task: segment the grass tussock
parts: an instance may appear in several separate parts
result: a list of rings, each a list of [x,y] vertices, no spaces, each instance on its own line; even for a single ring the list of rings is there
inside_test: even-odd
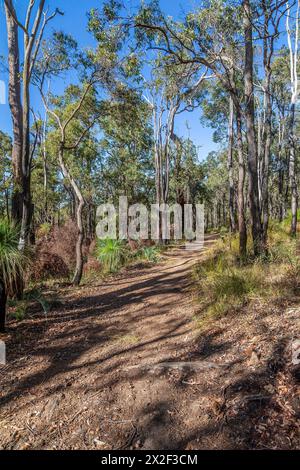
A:
[[[26,268],[29,264],[29,259],[28,254],[24,254],[24,252],[19,249],[19,228],[5,219],[0,219],[0,281],[3,282],[7,290],[13,292],[15,285],[18,281],[18,278],[24,279]]]
[[[145,261],[151,263],[155,263],[159,262],[160,258],[161,250],[159,247],[155,246],[150,246],[152,247],[143,247],[138,250],[135,255],[135,258],[139,260]]]
[[[120,240],[108,239],[103,240],[98,240],[96,251],[96,255],[103,267],[104,272],[111,273],[117,272],[121,267],[125,265],[127,261],[129,256],[129,252],[124,242]]]
[[[300,294],[300,263],[296,248],[297,241],[289,236],[287,223],[280,224],[272,222],[270,227],[269,244],[267,254],[257,259],[250,257],[242,262],[239,259],[239,247],[238,238],[229,235],[223,236],[209,254],[207,260],[196,265],[193,272],[196,294],[200,304],[200,310],[195,320],[198,327],[202,328],[217,319],[229,314],[234,314],[242,311],[244,307],[259,304],[272,305],[286,301]]]
[[[124,241],[120,240],[106,239],[104,240],[98,240],[96,248],[96,259],[100,262],[103,274],[109,274],[118,272],[122,268],[133,263],[141,261],[156,264],[160,259],[160,255],[161,249],[156,246],[137,246],[136,250],[131,250],[130,245]]]

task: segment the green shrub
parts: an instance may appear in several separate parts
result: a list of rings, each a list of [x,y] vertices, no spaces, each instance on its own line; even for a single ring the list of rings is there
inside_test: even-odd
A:
[[[152,263],[156,263],[159,261],[160,255],[160,251],[158,247],[152,246],[154,247],[144,247],[137,251],[137,258],[145,260]]]
[[[33,301],[39,303],[42,308],[45,315],[47,316],[51,309],[51,307],[54,303],[53,301],[49,302],[45,297],[40,290],[34,289],[24,293],[22,300],[18,300],[12,299],[8,301],[8,305],[11,310],[10,316],[18,321],[23,321],[26,317],[31,305]]]
[[[5,219],[0,219],[0,279],[2,279],[5,285],[8,290],[13,290],[17,278],[24,276],[25,268],[29,261],[26,255],[18,249],[19,241],[19,231],[16,226]]]
[[[119,240],[107,239],[102,240],[98,240],[96,248],[96,256],[102,265],[105,272],[111,273],[116,272],[125,265],[129,257],[129,253],[127,248],[125,242]]]

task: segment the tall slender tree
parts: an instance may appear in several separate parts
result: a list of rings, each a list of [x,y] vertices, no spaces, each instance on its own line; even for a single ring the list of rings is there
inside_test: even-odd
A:
[[[259,198],[258,173],[258,165],[257,142],[255,130],[255,108],[254,108],[253,59],[254,54],[253,49],[253,11],[249,0],[243,0],[244,24],[245,53],[244,72],[245,113],[246,128],[248,151],[248,171],[249,193],[249,203],[252,222],[252,228],[253,246],[255,255],[259,255],[264,251],[262,235],[261,212]]]
[[[13,150],[14,192],[12,200],[12,217],[20,226],[20,248],[23,249],[28,242],[33,209],[31,194],[31,176],[32,154],[30,147],[30,111],[31,107],[30,88],[33,72],[46,26],[56,15],[61,13],[57,8],[50,16],[46,10],[44,13],[45,0],[39,0],[33,21],[32,19],[36,0],[29,0],[24,23],[18,17],[13,0],[4,0],[6,15],[8,47],[9,77],[9,101],[13,125]],[[20,59],[21,49],[19,43],[19,31],[23,33],[22,70],[20,66]]]
[[[299,31],[300,0],[297,0],[296,7],[294,45],[292,43],[291,18],[291,9],[288,1],[287,4],[287,10],[286,23],[287,37],[290,56],[290,66],[291,88],[291,92],[290,111],[288,129],[289,159],[290,184],[291,196],[291,211],[292,215],[291,228],[291,234],[296,237],[297,227],[298,192],[297,186],[296,171],[296,147],[295,124],[295,115],[296,105],[299,93],[298,78],[298,53]]]

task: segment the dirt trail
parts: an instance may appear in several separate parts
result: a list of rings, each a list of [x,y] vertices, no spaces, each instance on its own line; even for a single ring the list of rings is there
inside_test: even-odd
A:
[[[50,313],[47,319],[40,314],[19,324],[12,323],[7,341],[9,366],[1,370],[0,398],[0,449],[125,449],[129,448],[158,449],[251,448],[252,428],[241,431],[245,410],[240,407],[230,422],[227,413],[228,387],[234,383],[235,399],[239,390],[239,381],[245,380],[245,367],[248,357],[241,358],[241,346],[248,340],[247,333],[236,334],[235,343],[225,336],[220,326],[200,341],[193,319],[198,309],[191,290],[191,267],[204,254],[177,249],[168,254],[163,262],[154,266],[136,266],[106,282],[66,292],[63,305]],[[214,241],[214,237],[207,237],[206,248]]]

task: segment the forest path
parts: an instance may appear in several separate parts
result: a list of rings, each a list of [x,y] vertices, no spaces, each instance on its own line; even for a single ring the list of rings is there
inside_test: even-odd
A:
[[[177,248],[164,255],[162,261],[155,265],[134,266],[114,277],[97,285],[86,286],[64,293],[63,307],[51,312],[47,319],[38,317],[10,326],[11,334],[8,343],[8,361],[13,363],[6,368],[1,391],[1,424],[6,426],[7,434],[1,438],[3,447],[53,448],[58,438],[57,448],[95,447],[98,441],[106,441],[106,436],[113,427],[113,432],[107,443],[110,448],[122,447],[127,431],[136,430],[139,446],[160,448],[171,447],[173,428],[165,423],[167,416],[172,422],[172,411],[167,403],[174,398],[174,389],[170,376],[184,373],[174,363],[190,360],[188,356],[195,307],[190,289],[190,280],[191,267],[214,241],[215,237],[211,236],[206,239],[204,249],[193,251]],[[82,419],[86,422],[87,416],[92,410],[86,438],[79,437]],[[172,361],[174,368],[165,370],[151,371],[151,365]],[[10,345],[18,338],[18,350],[14,350],[10,358]],[[60,433],[58,421],[63,423],[64,430]],[[78,418],[71,418],[78,413]]]
[[[252,423],[245,407],[250,397],[260,395],[264,385],[271,386],[268,365],[255,363],[254,367],[260,367],[255,378],[248,355],[241,356],[241,350],[261,334],[266,335],[268,319],[247,317],[244,324],[234,318],[221,322],[204,335],[199,334],[193,316],[199,312],[199,306],[193,297],[191,273],[193,264],[205,256],[205,250],[215,242],[215,236],[209,236],[202,251],[172,250],[159,264],[134,266],[105,281],[76,289],[70,288],[61,290],[63,302],[46,317],[38,313],[20,323],[10,322],[7,337],[8,365],[0,370],[0,449],[214,449],[243,448],[257,446],[261,438],[259,433],[257,443],[251,434],[256,425]],[[254,402],[254,419],[260,419],[263,404],[260,399]],[[268,361],[273,355],[271,335],[264,342],[271,349],[264,355]],[[277,330],[282,331],[281,318]],[[227,415],[234,410],[233,416]]]

